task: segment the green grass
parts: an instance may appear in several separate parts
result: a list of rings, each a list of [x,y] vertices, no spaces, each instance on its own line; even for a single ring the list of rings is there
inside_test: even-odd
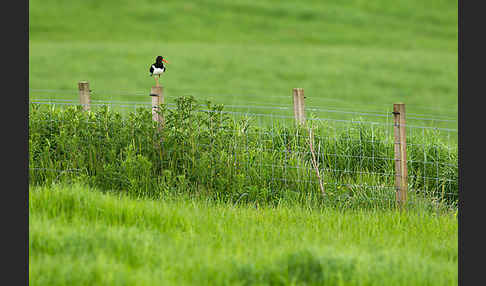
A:
[[[257,209],[253,206],[234,206],[207,200],[194,200],[187,197],[170,197],[160,200],[138,200],[106,194],[80,185],[29,187],[29,285],[289,285],[457,285],[457,221],[452,213],[386,211],[382,210],[339,210],[332,208],[317,209],[285,203],[273,207],[262,205]]]
[[[295,87],[305,88],[306,107],[373,112],[390,112],[393,102],[405,102],[409,113],[424,114],[428,117],[457,119],[458,66],[457,45],[457,1],[395,1],[391,3],[384,0],[370,2],[357,0],[339,1],[223,1],[217,0],[195,1],[102,1],[29,1],[29,83],[31,98],[45,96],[77,99],[76,90],[78,80],[89,80],[94,100],[116,100],[149,101],[148,94],[154,80],[148,76],[148,66],[159,53],[169,59],[168,72],[162,77],[167,103],[180,96],[190,94],[199,99],[211,98],[213,102],[229,105],[251,105],[237,110],[268,113],[272,111],[251,108],[255,105],[292,105],[291,90]],[[50,93],[33,91],[37,89],[69,89],[63,93]],[[457,128],[457,122],[434,122],[441,127]],[[315,111],[316,115],[322,117],[347,117],[343,114],[338,115]],[[432,125],[430,121],[418,121],[419,125]],[[292,116],[292,109],[279,113]]]

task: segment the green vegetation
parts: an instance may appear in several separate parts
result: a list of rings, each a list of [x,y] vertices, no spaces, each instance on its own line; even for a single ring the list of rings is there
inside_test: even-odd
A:
[[[63,186],[56,185],[47,187],[30,187],[29,195],[29,285],[283,285],[457,285],[458,274],[457,263],[457,220],[450,214],[437,215],[433,213],[374,210],[349,210],[341,211],[331,208],[312,208],[283,203],[273,207],[233,206],[208,200],[181,198],[158,200],[137,200],[121,195],[105,194],[80,185]]]
[[[106,107],[95,112],[83,112],[80,107],[63,109],[32,105],[29,118],[30,181],[34,184],[48,184],[53,181],[71,179],[84,180],[101,189],[126,192],[136,195],[156,198],[174,190],[213,197],[225,201],[275,202],[287,196],[296,196],[301,202],[320,198],[319,183],[311,162],[308,129],[291,125],[264,127],[254,125],[250,118],[236,119],[224,114],[222,106],[207,104],[206,111],[200,111],[197,102],[191,97],[177,99],[177,109],[168,110],[166,104],[161,107],[166,122],[161,131],[153,121],[150,110],[144,109],[129,113],[126,118]],[[318,122],[308,127],[313,129],[315,153],[326,187],[326,201],[333,205],[387,207],[394,205],[394,145],[391,126],[387,129],[380,125],[352,124],[336,126]],[[410,201],[416,203],[414,193],[430,202],[439,201],[456,204],[458,189],[457,149],[445,144],[433,133],[427,132],[426,136],[413,136],[408,138],[408,148]]]
[[[93,106],[93,112],[86,113],[75,107],[29,105],[29,285],[442,285],[457,285],[457,221],[455,217],[458,191],[457,131],[408,128],[407,143],[410,195],[406,212],[394,209],[392,103],[403,102],[407,105],[407,125],[457,129],[458,57],[458,2],[448,0],[346,1],[240,0],[162,1],[30,0],[29,5],[29,100],[34,101],[63,99],[78,102],[77,82],[88,79],[93,103],[115,102],[150,103],[149,91],[154,82],[147,70],[158,54],[171,62],[161,80],[167,105],[162,106],[166,124],[160,132],[151,120],[150,109],[127,110],[116,104],[110,108]],[[305,88],[307,118],[326,118],[330,121],[309,120],[306,128],[294,127],[291,119],[274,120],[280,116],[292,116],[292,88]],[[308,127],[313,129],[317,158],[327,193],[323,199],[310,159]],[[221,111],[273,114],[267,118],[225,114]],[[358,124],[339,119],[375,122]]]

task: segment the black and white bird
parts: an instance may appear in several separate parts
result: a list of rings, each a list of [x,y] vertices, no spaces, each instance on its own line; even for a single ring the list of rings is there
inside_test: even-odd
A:
[[[160,80],[160,75],[166,71],[166,68],[163,62],[168,63],[162,56],[157,56],[156,59],[155,63],[153,63],[150,67],[149,72],[150,70],[150,76],[157,75]],[[157,77],[154,77],[157,87],[158,85]]]

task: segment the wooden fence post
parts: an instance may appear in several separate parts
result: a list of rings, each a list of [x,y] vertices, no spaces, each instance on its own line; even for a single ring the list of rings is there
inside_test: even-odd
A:
[[[160,86],[156,86],[151,88],[150,97],[151,95],[152,101],[152,115],[153,121],[159,122],[159,123],[163,124],[163,117],[159,114],[157,112],[159,109],[159,105],[164,103],[163,92],[162,94],[163,88]]]
[[[80,103],[82,106],[84,111],[88,111],[91,109],[90,106],[91,101],[90,96],[89,82],[87,81],[81,81],[78,83],[79,95],[80,99]]]
[[[299,89],[299,93],[300,103],[299,102],[300,110],[300,120],[301,124],[304,124],[305,122],[305,109],[304,100],[305,98],[304,93],[304,89],[302,88]]]
[[[401,103],[393,104],[394,124],[394,136],[395,140],[394,144],[395,162],[395,176],[396,196],[396,200],[397,204],[401,207],[406,203],[407,199],[408,185],[406,145],[406,133],[405,110],[405,104]]]
[[[298,124],[301,124],[305,123],[305,114],[304,109],[305,111],[304,104],[304,92],[303,88],[294,88],[293,91],[293,99],[294,115],[295,119]]]

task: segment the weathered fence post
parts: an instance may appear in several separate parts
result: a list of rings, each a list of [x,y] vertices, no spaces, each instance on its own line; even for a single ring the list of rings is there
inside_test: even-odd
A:
[[[293,91],[293,98],[294,116],[297,123],[301,124],[305,123],[305,114],[304,109],[305,111],[304,104],[304,92],[303,88],[294,88]]]
[[[394,136],[395,140],[394,144],[395,162],[395,176],[396,196],[396,200],[397,204],[401,207],[405,204],[407,200],[408,182],[407,168],[406,141],[406,134],[405,111],[405,104],[401,103],[393,104],[394,124]]]
[[[84,111],[89,111],[90,109],[90,105],[91,101],[90,96],[89,82],[87,81],[81,81],[78,83],[79,95],[80,99],[80,103],[83,108]]]
[[[151,95],[152,101],[152,115],[153,121],[159,122],[159,123],[163,124],[163,117],[157,112],[159,109],[159,105],[164,103],[163,92],[162,94],[163,88],[160,86],[156,86],[151,88],[150,97]]]

